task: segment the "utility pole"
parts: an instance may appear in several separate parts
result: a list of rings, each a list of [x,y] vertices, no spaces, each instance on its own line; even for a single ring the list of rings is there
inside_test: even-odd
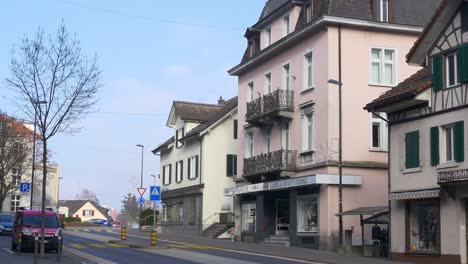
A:
[[[143,188],[143,164],[144,146],[140,144],[135,145],[140,148],[141,148],[141,173],[140,188]],[[141,232],[142,209],[142,205],[140,202],[140,210],[139,225],[139,229]]]

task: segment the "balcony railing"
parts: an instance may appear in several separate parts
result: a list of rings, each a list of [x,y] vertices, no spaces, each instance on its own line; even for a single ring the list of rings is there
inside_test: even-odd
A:
[[[262,97],[247,103],[247,111],[246,118],[247,122],[252,122],[257,121],[262,118],[273,115],[282,111],[290,112],[294,112],[294,92],[289,90],[277,90]]]
[[[289,150],[280,150],[272,152],[253,157],[252,158],[244,159],[243,176],[249,176],[263,174],[288,170],[294,170],[296,167],[296,163],[297,151]]]
[[[468,169],[456,169],[458,170],[441,171],[437,173],[438,175],[438,183],[441,184],[451,184],[459,182],[464,182],[468,181]]]

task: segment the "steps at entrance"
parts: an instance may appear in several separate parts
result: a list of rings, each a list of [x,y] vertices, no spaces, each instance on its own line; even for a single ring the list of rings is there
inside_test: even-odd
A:
[[[260,243],[271,244],[282,245],[288,247],[289,247],[290,243],[290,240],[289,235],[272,235]]]
[[[232,227],[233,227],[233,225],[225,224],[218,224],[216,223],[214,224],[202,231],[201,236],[203,237],[215,239],[216,238],[225,232]]]

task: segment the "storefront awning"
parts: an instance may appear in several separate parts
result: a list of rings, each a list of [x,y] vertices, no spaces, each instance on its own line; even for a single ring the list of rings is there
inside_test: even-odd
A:
[[[374,207],[362,207],[358,208],[343,212],[342,215],[373,215],[379,213],[388,211],[388,206],[376,206]]]
[[[427,190],[416,191],[402,192],[394,192],[390,194],[389,199],[392,200],[408,200],[419,199],[438,198],[440,195],[440,189],[431,189]]]

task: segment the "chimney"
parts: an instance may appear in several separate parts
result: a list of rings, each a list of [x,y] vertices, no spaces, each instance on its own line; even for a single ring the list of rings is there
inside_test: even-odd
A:
[[[223,97],[221,95],[218,100],[218,105],[221,105],[225,103],[225,99],[221,98]]]

